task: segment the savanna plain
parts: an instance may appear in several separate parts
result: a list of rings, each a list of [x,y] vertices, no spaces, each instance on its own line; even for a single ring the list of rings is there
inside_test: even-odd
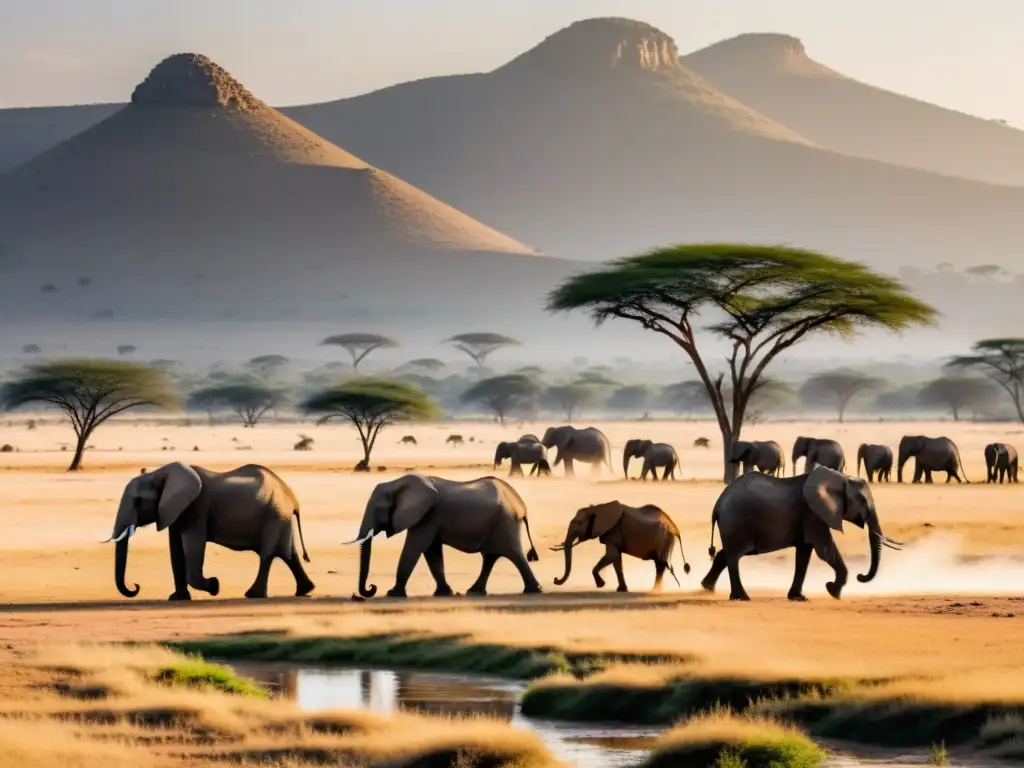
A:
[[[713,596],[699,589],[707,568],[711,509],[721,489],[722,453],[716,428],[707,421],[598,422],[612,444],[614,473],[577,465],[577,478],[512,478],[528,507],[530,528],[541,559],[532,565],[545,594],[521,595],[522,581],[510,562],[498,562],[485,597],[436,598],[425,562],[418,565],[405,600],[355,600],[359,548],[350,546],[373,485],[409,470],[461,480],[509,471],[491,465],[495,443],[528,432],[542,434],[547,424],[467,422],[395,426],[380,435],[369,474],[350,470],[363,455],[353,428],[268,421],[255,428],[139,418],[112,422],[96,432],[81,472],[67,473],[70,427],[45,417],[30,431],[24,417],[4,425],[0,439],[17,449],[0,455],[0,496],[5,500],[0,581],[0,764],[89,766],[254,765],[554,765],[559,763],[534,734],[498,722],[359,712],[309,713],[194,655],[217,659],[410,668],[494,675],[529,681],[522,712],[550,719],[629,722],[665,728],[646,760],[649,765],[722,764],[724,753],[747,765],[818,764],[825,756],[810,740],[880,759],[891,751],[922,761],[943,762],[948,753],[973,764],[1024,759],[1024,496],[1020,485],[986,485],[983,449],[988,442],[1021,442],[1017,425],[967,422],[762,423],[744,430],[747,439],[775,439],[788,451],[798,434],[837,438],[846,450],[849,474],[860,442],[897,444],[903,434],[947,435],[958,443],[970,484],[877,484],[872,488],[885,534],[906,544],[901,551],[884,551],[879,576],[868,585],[851,579],[839,602],[825,594],[829,568],[813,560],[806,583],[807,604],[786,601],[794,553],[744,558],[740,568],[752,602],[731,603],[726,575]],[[167,603],[173,588],[166,535],[144,527],[131,541],[127,581],[143,588],[135,600],[120,598],[113,583],[113,545],[106,544],[124,484],[137,473],[177,459],[217,470],[258,462],[279,473],[298,494],[314,592],[310,598],[293,598],[294,583],[284,563],[275,564],[266,601],[242,598],[257,572],[256,556],[209,547],[204,571],[222,583],[217,599],[194,591],[192,603]],[[589,572],[603,552],[597,542],[579,545],[570,581],[556,588],[564,560],[554,551],[577,508],[612,500],[661,506],[676,521],[692,572],[685,576],[678,550],[673,564],[682,586],[667,577],[664,592],[652,595],[653,564],[625,559],[626,595],[596,588]],[[681,456],[681,481],[625,481],[617,454],[632,436],[673,443]],[[376,539],[370,580],[384,591],[392,585],[403,536]],[[462,593],[479,573],[480,556],[445,551],[447,580]],[[868,548],[864,532],[849,525],[836,539],[853,574],[866,571]],[[292,450],[301,433],[315,437],[312,451]],[[445,442],[455,432],[466,438],[458,447]],[[698,437],[710,437],[710,448],[694,447]]]

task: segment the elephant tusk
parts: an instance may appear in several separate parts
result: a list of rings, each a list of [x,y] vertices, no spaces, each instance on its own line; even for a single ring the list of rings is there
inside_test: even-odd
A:
[[[550,550],[555,552],[564,550],[565,546],[564,544],[560,544],[562,545],[558,545],[549,547]]]
[[[361,538],[348,542],[343,542],[343,545],[352,545],[361,544],[372,538],[375,534],[375,530],[371,528],[367,535]]]
[[[134,535],[136,529],[136,525],[131,525],[115,538],[112,533],[111,537],[101,543],[119,542],[127,537],[129,538]]]

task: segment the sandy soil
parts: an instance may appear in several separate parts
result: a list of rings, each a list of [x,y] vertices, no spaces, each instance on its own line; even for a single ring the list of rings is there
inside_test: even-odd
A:
[[[790,664],[897,669],[1017,665],[1024,632],[1024,522],[1021,486],[984,486],[983,445],[994,440],[1021,441],[1015,426],[971,424],[763,424],[749,430],[751,439],[777,439],[787,450],[798,433],[838,437],[851,458],[862,441],[896,443],[903,433],[946,434],[958,440],[972,485],[875,486],[876,501],[887,534],[909,543],[903,552],[886,551],[879,576],[870,586],[851,581],[840,603],[823,593],[828,569],[814,562],[807,580],[808,605],[792,605],[781,597],[792,575],[792,553],[747,559],[742,572],[754,603],[729,604],[725,577],[718,595],[706,596],[697,586],[706,569],[710,509],[719,492],[720,450],[714,425],[704,422],[601,423],[617,454],[628,437],[645,437],[673,442],[682,456],[684,483],[624,482],[620,456],[613,455],[614,475],[591,477],[584,467],[576,479],[518,479],[513,482],[529,505],[531,526],[542,560],[534,566],[547,594],[540,598],[514,597],[522,584],[509,562],[498,563],[491,580],[492,598],[438,601],[428,597],[434,586],[422,562],[412,580],[408,602],[350,602],[356,582],[357,550],[340,544],[354,537],[371,486],[408,468],[465,479],[490,473],[493,446],[499,438],[544,430],[540,424],[449,424],[394,428],[382,436],[373,461],[388,470],[360,476],[348,470],[360,456],[354,430],[339,426],[268,424],[252,429],[128,421],[108,425],[97,432],[83,473],[63,473],[70,454],[60,448],[72,438],[68,426],[45,422],[30,432],[20,420],[1,428],[0,439],[19,451],[0,455],[0,492],[6,500],[0,567],[0,641],[20,645],[55,639],[160,639],[277,626],[323,632],[362,632],[385,628],[460,629],[496,639],[696,652],[715,658],[759,646],[774,667]],[[133,474],[176,458],[223,470],[247,462],[262,462],[279,472],[298,492],[316,592],[311,600],[288,599],[294,588],[284,564],[274,565],[270,601],[240,600],[256,574],[256,556],[210,548],[205,572],[220,577],[223,592],[216,601],[197,593],[191,606],[169,605],[163,599],[173,590],[165,536],[144,528],[132,541],[127,580],[143,585],[139,599],[123,600],[113,587],[113,548],[97,543],[108,536],[123,485]],[[567,521],[578,507],[610,499],[662,505],[679,524],[693,572],[668,588],[659,598],[643,595],[654,579],[649,563],[629,563],[625,575],[635,595],[596,593],[589,572],[601,553],[596,543],[579,547],[572,579],[561,589],[551,583],[563,568],[560,557],[546,548],[561,539]],[[391,585],[402,538],[375,541],[372,579],[383,591]],[[457,591],[467,588],[479,570],[480,557],[445,552],[449,580]],[[838,538],[854,573],[864,570],[867,550],[864,534],[854,529]],[[304,454],[290,449],[301,432],[315,437],[314,450]],[[443,441],[451,433],[462,433],[467,443],[454,449]],[[710,450],[691,447],[698,435],[712,438]],[[398,445],[403,433],[417,436],[418,446]]]

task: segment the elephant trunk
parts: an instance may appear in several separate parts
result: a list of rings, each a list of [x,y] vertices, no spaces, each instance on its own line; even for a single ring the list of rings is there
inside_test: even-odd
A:
[[[861,475],[862,464],[864,460],[865,447],[861,445],[858,450],[857,457],[857,475],[858,479]]]
[[[138,584],[134,584],[134,589],[130,590],[125,583],[125,579],[128,551],[128,545],[130,536],[125,536],[116,542],[115,547],[115,580],[116,586],[121,595],[128,598],[133,598],[139,594],[140,588]]]
[[[868,521],[867,527],[869,536],[870,558],[870,564],[867,574],[858,574],[857,578],[859,582],[864,583],[872,581],[877,574],[880,562],[883,537],[880,526],[876,517],[872,516]]]
[[[563,545],[563,550],[565,562],[565,570],[563,576],[560,578],[555,578],[554,583],[559,586],[563,585],[566,582],[570,575],[572,566],[572,557],[573,541],[572,536],[568,537]]]
[[[624,476],[628,478],[628,468],[630,461],[632,452],[631,447],[627,445],[623,453],[623,470]]]
[[[371,598],[377,593],[377,586],[372,584],[367,586],[367,582],[371,558],[372,536],[362,541],[360,545],[360,566],[358,590],[361,597],[366,598]]]
[[[500,445],[496,450],[493,463],[493,469],[496,470],[501,464],[503,460],[502,449]]]

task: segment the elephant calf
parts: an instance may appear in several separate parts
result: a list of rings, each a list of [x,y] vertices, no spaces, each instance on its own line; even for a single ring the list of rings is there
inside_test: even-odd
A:
[[[191,600],[189,587],[217,596],[221,587],[216,577],[206,578],[203,573],[206,545],[211,542],[235,551],[254,551],[261,557],[255,582],[244,595],[249,598],[266,598],[270,567],[276,557],[288,564],[296,583],[296,596],[304,596],[313,591],[314,585],[305,572],[293,540],[292,517],[296,517],[304,562],[310,562],[304,545],[298,502],[293,490],[267,467],[251,464],[221,473],[175,461],[151,472],[144,472],[127,483],[121,499],[110,541],[115,541],[115,577],[117,589],[126,597],[135,597],[139,592],[138,583],[130,590],[125,584],[128,544],[137,527],[156,523],[158,532],[169,528],[170,556],[175,588],[170,600]]]
[[[506,458],[510,460],[510,469],[509,476],[523,476],[522,464],[527,464],[531,465],[530,475],[550,475],[550,467],[547,460],[547,450],[533,435],[525,435],[516,442],[501,442],[497,445],[494,458],[494,469],[498,468]]]
[[[740,580],[739,561],[743,556],[769,553],[791,547],[796,548],[796,567],[788,598],[795,601],[804,601],[803,586],[812,551],[833,568],[836,577],[825,585],[828,593],[838,600],[847,579],[847,568],[833,540],[832,531],[842,531],[844,521],[868,528],[871,559],[867,575],[858,575],[859,582],[869,582],[877,575],[882,544],[895,549],[900,544],[887,538],[882,532],[869,486],[864,480],[849,478],[834,470],[819,466],[806,475],[789,478],[776,478],[757,473],[743,475],[725,488],[717,501],[712,514],[712,544],[708,551],[714,562],[701,584],[704,589],[712,593],[721,574],[728,567],[731,589],[730,600],[750,600]],[[718,525],[723,549],[716,553],[714,546],[714,528]]]
[[[741,465],[743,475],[755,470],[774,476],[785,475],[784,453],[780,445],[774,441],[735,441],[728,463]]]
[[[891,482],[891,472],[893,464],[893,452],[889,446],[869,444],[864,443],[859,446],[857,454],[857,475],[860,476],[861,468],[864,468],[869,483],[874,482],[876,473],[879,482]]]
[[[791,463],[793,476],[797,474],[796,466],[799,458],[805,458],[804,473],[809,473],[816,466],[823,466],[839,472],[845,472],[845,456],[841,445],[836,440],[800,436],[795,440],[792,452]]]
[[[571,573],[573,547],[578,543],[596,538],[605,546],[605,552],[592,571],[597,588],[602,588],[605,584],[599,573],[610,564],[615,568],[619,592],[628,592],[622,568],[622,555],[626,554],[642,560],[653,560],[655,565],[654,591],[661,591],[665,569],[669,571],[679,585],[670,562],[675,544],[678,540],[685,573],[691,572],[686,561],[678,529],[669,516],[657,506],[649,505],[638,508],[624,505],[617,500],[606,503],[580,509],[569,524],[564,541],[560,546],[552,547],[552,551],[563,551],[565,556],[565,571],[561,579],[555,578],[555,585],[563,585]]]
[[[649,473],[657,481],[657,468],[663,468],[662,480],[675,479],[675,471],[679,464],[679,457],[674,447],[666,443],[656,443],[646,439],[632,439],[627,441],[623,454],[623,465],[624,475],[628,480],[628,469],[631,458],[641,458],[643,461],[640,479],[645,481]]]
[[[1016,447],[1003,443],[994,443],[986,446],[984,450],[987,472],[987,483],[994,483],[998,481],[1002,485],[1006,479],[1013,483],[1018,483],[1019,456]]]

